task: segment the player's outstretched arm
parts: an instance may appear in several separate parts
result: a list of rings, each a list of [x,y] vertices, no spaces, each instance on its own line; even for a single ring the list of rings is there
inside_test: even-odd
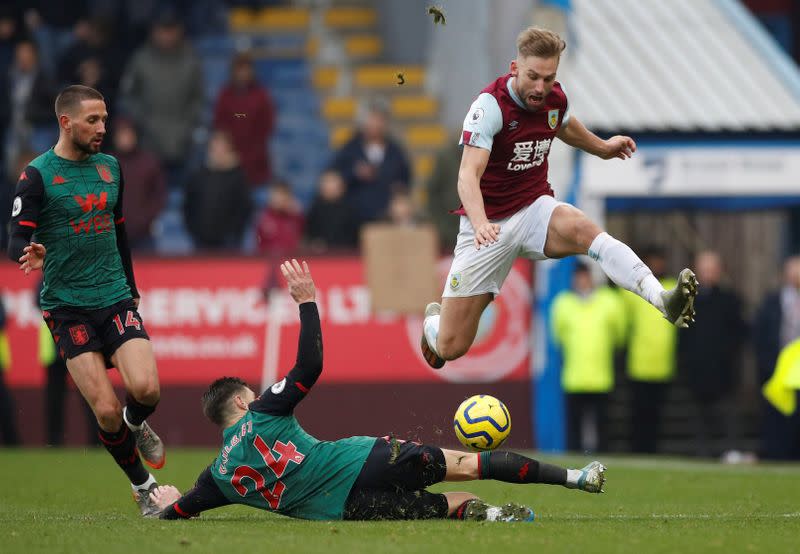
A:
[[[566,125],[562,126],[557,133],[557,137],[570,146],[581,149],[590,154],[595,155],[603,159],[619,158],[624,160],[631,157],[636,150],[636,143],[632,138],[620,135],[613,136],[605,141],[587,129],[575,116],[571,116]]]
[[[299,304],[300,320],[300,329],[298,351],[295,365],[284,378],[267,389],[257,400],[250,404],[251,410],[274,415],[289,415],[316,382],[322,370],[323,360],[322,336],[319,315],[315,299],[315,288],[307,262],[299,263],[295,259],[281,263],[281,271],[287,282],[290,295]]]
[[[176,487],[169,485],[161,485],[150,493],[150,499],[160,510],[160,519],[186,519],[198,516],[201,512],[231,504],[215,483],[209,467],[201,473],[194,487],[183,496]]]

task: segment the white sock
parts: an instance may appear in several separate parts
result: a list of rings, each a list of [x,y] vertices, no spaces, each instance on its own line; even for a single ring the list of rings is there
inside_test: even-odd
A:
[[[440,318],[440,315],[432,315],[425,318],[423,326],[424,335],[429,346],[438,357],[439,354],[437,346],[438,334]]]
[[[134,491],[135,492],[148,490],[152,484],[156,484],[157,482],[155,478],[152,474],[149,474],[149,478],[143,483],[139,485],[135,485],[131,484]]]
[[[598,262],[605,273],[615,284],[638,295],[649,302],[663,313],[664,309],[661,293],[664,289],[652,273],[650,269],[627,245],[603,232],[596,237],[589,248],[589,256]]]
[[[123,409],[123,418],[125,423],[131,430],[136,431],[140,430],[142,427],[142,425],[134,425],[130,423],[127,417],[127,407],[126,405]]]
[[[579,481],[583,473],[581,470],[575,469],[567,469],[567,478],[566,482],[564,486],[568,488],[573,489],[578,488]]]

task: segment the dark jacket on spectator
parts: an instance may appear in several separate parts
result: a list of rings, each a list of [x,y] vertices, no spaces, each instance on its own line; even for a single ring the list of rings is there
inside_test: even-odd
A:
[[[703,315],[690,328],[681,330],[678,337],[678,351],[679,367],[686,372],[688,382],[694,393],[699,397],[713,401],[735,390],[740,366],[741,348],[746,335],[746,325],[742,316],[740,299],[733,291],[723,287],[714,286],[700,289],[695,301],[695,309]]]
[[[203,168],[192,175],[187,184],[184,205],[184,214],[186,226],[198,249],[229,248],[239,249],[252,209],[250,191],[240,166],[225,170],[215,170]]]
[[[357,231],[355,217],[351,208],[344,196],[337,201],[329,201],[317,196],[312,205],[307,216],[305,231],[306,237],[312,246],[327,249],[351,249],[356,247],[358,243]]]
[[[119,152],[115,154],[119,162],[125,182],[124,210],[126,230],[129,241],[133,247],[139,242],[151,236],[151,225],[165,207],[167,195],[166,179],[158,159],[150,152],[138,148],[134,151],[125,153]]]
[[[392,193],[396,190],[407,190],[410,182],[410,171],[407,156],[400,144],[387,137],[385,153],[382,163],[376,168],[376,175],[373,180],[365,181],[356,176],[356,169],[359,163],[368,163],[362,133],[357,133],[335,156],[330,168],[340,172],[347,186],[346,197],[352,206],[356,216],[358,225],[367,222],[381,219],[387,210]]]

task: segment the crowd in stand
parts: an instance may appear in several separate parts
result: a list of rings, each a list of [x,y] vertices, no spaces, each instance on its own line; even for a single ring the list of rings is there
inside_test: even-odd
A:
[[[244,50],[232,56],[228,79],[215,98],[206,99],[202,61],[193,46],[193,39],[226,28],[225,10],[232,5],[255,7],[280,3],[271,1],[229,2],[206,0],[199,2],[93,2],[89,0],[68,4],[52,1],[4,3],[0,11],[0,210],[3,215],[0,245],[4,248],[6,226],[17,176],[31,159],[54,145],[58,132],[52,104],[59,89],[68,84],[83,84],[97,89],[104,95],[110,116],[103,150],[118,157],[126,182],[126,219],[130,243],[135,251],[156,251],[159,218],[171,197],[181,198],[183,223],[196,251],[254,252],[278,255],[288,249],[318,252],[356,250],[360,226],[372,221],[391,220],[406,224],[420,219],[410,192],[412,177],[407,152],[391,135],[388,106],[379,100],[365,103],[356,133],[341,149],[330,154],[329,168],[319,176],[314,199],[305,207],[295,197],[285,175],[276,175],[268,152],[278,113],[269,91],[257,78],[252,54]]]

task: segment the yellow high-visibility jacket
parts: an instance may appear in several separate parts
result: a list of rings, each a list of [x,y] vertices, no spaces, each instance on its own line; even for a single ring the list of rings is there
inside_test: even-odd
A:
[[[779,411],[788,417],[796,411],[796,392],[800,387],[800,338],[784,346],[780,352],[773,375],[762,387],[762,392],[765,398]]]
[[[561,377],[563,390],[568,393],[608,393],[614,388],[613,354],[615,349],[624,343],[626,325],[625,307],[618,292],[607,287],[600,287],[585,299],[572,291],[564,291],[556,297],[551,308],[551,323],[554,340],[562,348],[563,362]]]
[[[629,323],[629,334],[627,364],[627,371],[629,378],[636,381],[655,382],[669,382],[675,377],[677,328],[666,320],[660,312],[646,301],[634,293],[624,290],[622,294],[627,307]],[[663,288],[668,289],[675,287],[677,282],[674,278],[660,279]]]

